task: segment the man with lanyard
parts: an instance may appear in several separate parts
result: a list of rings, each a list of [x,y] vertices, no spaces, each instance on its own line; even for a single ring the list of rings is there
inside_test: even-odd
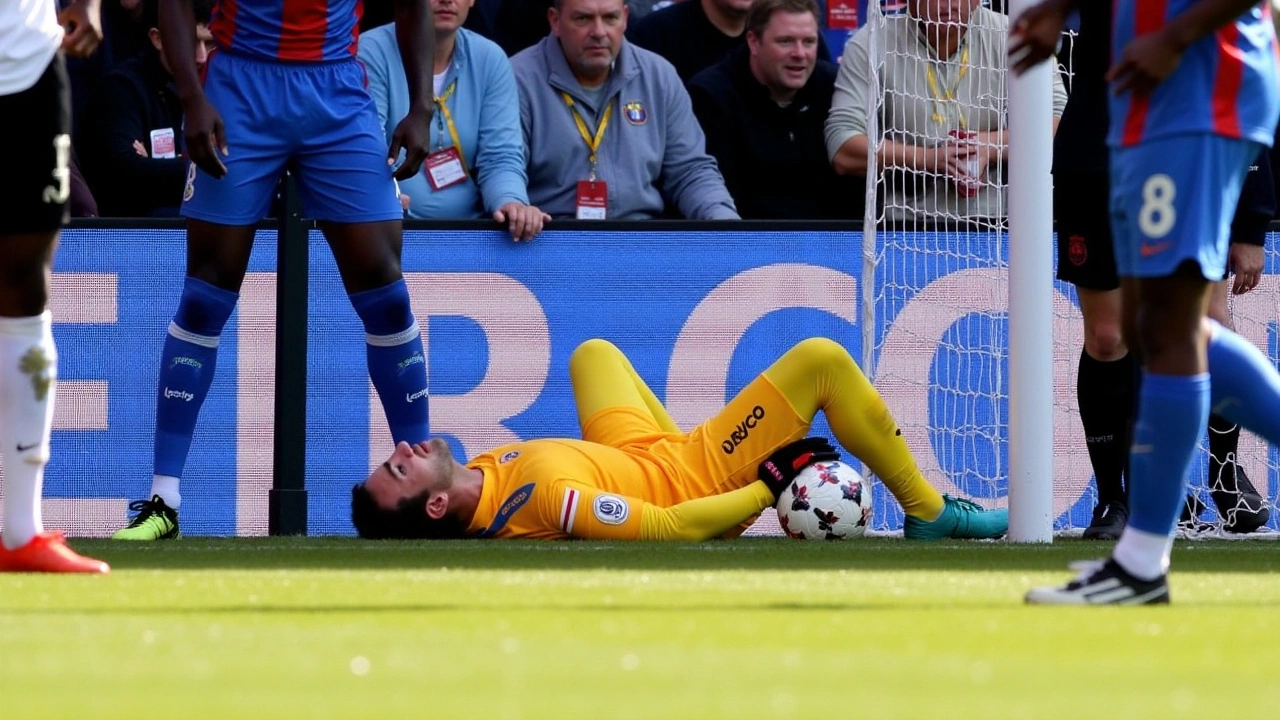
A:
[[[647,219],[670,215],[693,219],[738,219],[738,214],[714,161],[705,151],[705,137],[693,114],[689,96],[669,62],[623,41],[628,11],[622,0],[559,0],[548,14],[553,34],[511,59],[518,88],[531,202],[555,218],[604,219]]]
[[[880,170],[902,172],[904,181],[887,183],[883,216],[890,222],[907,222],[937,218],[972,220],[999,218],[1005,213],[1005,180],[1003,166],[1008,150],[1005,126],[1007,112],[1006,57],[1007,17],[980,6],[980,0],[908,0],[907,13],[885,18],[882,41],[883,63],[878,87],[870,77],[869,32],[857,33],[842,56],[826,132],[827,151],[838,174],[875,176]],[[868,171],[867,105],[871,92],[884,94],[878,126],[882,129],[875,172]],[[1066,93],[1060,77],[1055,74],[1053,105],[1054,125],[1066,104]]]
[[[435,108],[430,155],[425,159],[424,170],[399,184],[410,218],[461,219],[488,217],[506,225],[514,241],[536,238],[549,217],[528,203],[522,138],[520,134],[516,87],[508,58],[497,44],[462,27],[475,0],[432,0],[435,36],[434,81]],[[360,37],[358,55],[368,72],[369,84],[385,134],[390,138],[397,124],[409,111],[409,94],[393,23],[370,30]]]

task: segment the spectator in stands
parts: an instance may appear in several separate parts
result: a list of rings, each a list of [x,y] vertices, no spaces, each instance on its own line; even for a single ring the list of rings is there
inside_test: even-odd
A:
[[[842,56],[826,132],[826,147],[836,172],[856,176],[892,173],[881,197],[886,221],[896,222],[943,218],[983,222],[1004,216],[1007,98],[1006,70],[1008,18],[981,6],[979,0],[907,0],[907,13],[886,17],[880,41],[879,87],[872,86],[868,28],[857,32]],[[880,99],[878,151],[875,172],[868,173],[867,103],[877,93]],[[1053,124],[1055,131],[1067,97],[1059,74],[1053,73]]]
[[[187,169],[182,128],[182,107],[169,67],[162,53],[158,22],[158,0],[144,0],[144,18],[150,29],[151,47],[108,73],[90,103],[85,121],[78,130],[76,145],[80,153],[85,175],[104,217],[176,217],[185,186]],[[195,3],[197,24],[196,63],[202,67],[213,39],[207,27],[212,9],[212,0],[199,0]]]
[[[722,60],[733,50],[744,44],[747,18],[753,0],[683,0],[672,5],[653,12],[638,20],[626,33],[630,42],[661,55],[673,64],[682,82],[687,82],[700,71]],[[830,62],[832,58],[820,33],[817,50],[819,59]]]
[[[546,215],[528,204],[523,144],[519,126],[518,96],[508,58],[496,44],[462,27],[474,0],[431,0],[435,29],[434,85],[435,111],[430,129],[432,154],[425,160],[423,171],[400,183],[402,202],[408,196],[408,216],[414,218],[455,219],[490,217],[506,225],[514,240],[530,240],[541,232]],[[360,38],[358,55],[367,70],[368,82],[387,140],[409,110],[409,91],[392,23],[369,31]]]
[[[143,0],[101,0],[101,17],[103,40],[97,51],[86,58],[67,58],[68,75],[71,86],[73,132],[78,128],[88,104],[100,86],[107,73],[123,62],[132,59],[151,47],[147,24],[144,18]],[[60,6],[70,5],[69,0],[58,0]]]
[[[547,35],[546,19],[548,10],[553,7],[553,0],[489,0],[497,5],[486,36],[498,43],[510,57],[538,42]],[[640,18],[657,9],[671,4],[670,0],[625,0],[631,20]]]
[[[669,62],[624,40],[628,12],[622,0],[558,0],[548,14],[552,34],[511,60],[518,85],[531,201],[553,216],[586,219],[646,219],[662,216],[670,204],[688,219],[735,219],[739,216],[713,159],[705,151],[705,138],[692,111],[689,96]]]
[[[755,0],[747,19],[746,44],[732,51],[729,57],[694,76],[688,87],[695,113],[707,137],[707,150],[716,160],[743,219],[827,219],[863,217],[856,203],[864,195],[860,181],[836,175],[827,159],[823,127],[830,108],[837,67],[817,59],[819,29],[816,0]]]

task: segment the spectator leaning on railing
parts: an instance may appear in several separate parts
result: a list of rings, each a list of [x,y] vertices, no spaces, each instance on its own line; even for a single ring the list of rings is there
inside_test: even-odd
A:
[[[707,150],[716,160],[742,217],[756,219],[861,219],[862,179],[836,175],[827,159],[823,127],[830,108],[837,67],[817,58],[819,30],[815,0],[755,0],[747,17],[746,44],[732,51],[729,57],[694,76],[688,87],[695,112],[707,137]]]
[[[557,218],[607,219],[648,219],[662,216],[671,204],[687,219],[738,219],[738,214],[714,161],[705,151],[705,136],[692,112],[689,96],[669,62],[623,40],[628,11],[621,0],[559,0],[549,12],[552,35],[511,59],[520,93],[520,113],[525,142],[531,202]]]
[[[400,183],[402,198],[408,197],[408,215],[413,218],[460,219],[490,216],[507,225],[514,240],[529,240],[542,230],[545,214],[528,204],[523,146],[519,125],[518,96],[508,58],[494,42],[462,28],[474,0],[431,0],[435,26],[434,90],[436,112],[430,125],[431,153],[420,172]],[[388,140],[409,108],[409,93],[392,23],[369,31],[360,37],[358,56],[367,69],[369,88]]]
[[[885,183],[885,219],[899,222],[941,217],[953,219],[986,219],[1003,217],[1006,182],[1002,165],[1007,155],[1007,17],[980,6],[980,0],[907,0],[907,13],[886,17],[879,44],[884,57],[870,58],[868,27],[855,34],[842,56],[826,132],[826,148],[837,173],[875,177],[868,169],[867,113],[869,100],[880,97],[878,169],[902,174]],[[1059,73],[1053,73],[1053,121],[1055,129],[1067,99]],[[878,87],[872,87],[871,62],[882,63]]]

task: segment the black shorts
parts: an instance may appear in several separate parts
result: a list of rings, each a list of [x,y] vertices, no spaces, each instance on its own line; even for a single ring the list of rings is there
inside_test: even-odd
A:
[[[18,93],[0,96],[0,136],[11,142],[5,152],[5,174],[8,179],[8,188],[0,194],[0,236],[57,231],[69,219],[71,106],[69,83],[63,54],[59,51],[36,83],[30,88]]]
[[[1065,173],[1054,175],[1054,213],[1057,225],[1057,278],[1083,289],[1105,291],[1119,288],[1109,216],[1109,178],[1104,174]]]

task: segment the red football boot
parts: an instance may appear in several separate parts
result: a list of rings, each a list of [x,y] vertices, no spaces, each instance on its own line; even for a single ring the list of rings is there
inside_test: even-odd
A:
[[[79,555],[67,546],[64,534],[60,531],[47,531],[37,535],[25,545],[11,551],[0,544],[0,572],[92,573],[97,574],[107,574],[110,569],[107,563]]]

